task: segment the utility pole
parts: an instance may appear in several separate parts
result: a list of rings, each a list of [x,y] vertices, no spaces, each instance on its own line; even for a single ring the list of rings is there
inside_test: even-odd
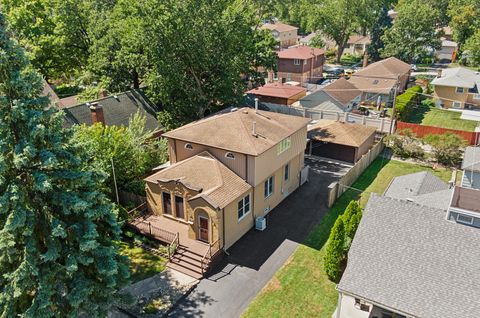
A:
[[[117,184],[116,179],[115,170],[114,166],[113,157],[111,157],[112,172],[113,172],[114,185],[116,196],[116,200],[118,204],[119,202],[119,196]]]
[[[394,88],[394,92],[392,110],[392,115],[390,125],[389,134],[392,134],[393,132],[393,125],[395,118],[395,112],[396,100],[399,83],[399,78],[397,75],[397,82]]]

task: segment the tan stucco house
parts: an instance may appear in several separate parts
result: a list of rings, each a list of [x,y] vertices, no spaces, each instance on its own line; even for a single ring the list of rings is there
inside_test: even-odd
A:
[[[266,29],[271,31],[272,35],[279,43],[280,48],[287,48],[297,44],[298,32],[298,28],[290,25],[279,22],[273,23],[267,23],[261,26],[262,29]]]
[[[227,249],[254,226],[257,218],[265,216],[290,194],[299,187],[303,176],[303,181],[308,171],[304,166],[304,153],[306,145],[308,119],[300,117],[261,111],[249,108],[241,108],[209,117],[186,125],[166,133],[162,136],[168,139],[170,166],[146,178],[146,188],[148,211],[156,217],[156,225],[167,231],[173,232],[178,231],[186,233],[180,244],[186,245],[191,241],[218,249]]]
[[[480,93],[479,89],[480,85],[480,73],[466,68],[458,67],[459,68],[444,69],[431,83],[434,88],[434,94],[437,105],[447,108],[476,108],[480,107]]]

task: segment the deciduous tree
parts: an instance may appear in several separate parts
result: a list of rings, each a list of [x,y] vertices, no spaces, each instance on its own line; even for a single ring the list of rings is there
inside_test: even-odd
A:
[[[90,317],[104,317],[108,308],[118,296],[117,291],[124,283],[128,273],[124,258],[118,255],[114,240],[119,238],[120,231],[112,204],[97,188],[103,176],[102,172],[86,169],[82,165],[83,156],[80,149],[71,144],[69,132],[63,129],[63,117],[50,106],[48,98],[42,95],[43,87],[41,78],[30,66],[22,50],[7,31],[4,16],[0,14],[0,274],[0,317],[78,317],[81,312]]]

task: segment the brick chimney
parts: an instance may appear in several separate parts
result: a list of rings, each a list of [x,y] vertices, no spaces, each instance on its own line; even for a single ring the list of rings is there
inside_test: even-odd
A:
[[[102,106],[97,103],[99,102],[93,102],[90,107],[92,123],[94,124],[97,123],[102,123],[104,126],[105,124],[104,114]]]
[[[368,66],[368,53],[365,51],[363,58],[363,62],[362,67],[364,68]]]

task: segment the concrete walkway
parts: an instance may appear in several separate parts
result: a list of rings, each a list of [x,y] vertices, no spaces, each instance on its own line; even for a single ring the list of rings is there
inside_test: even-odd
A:
[[[326,163],[319,160],[306,159],[310,168],[310,181],[292,194],[271,212],[267,217],[267,229],[262,232],[252,229],[229,250],[230,255],[218,266],[215,273],[201,281],[191,293],[177,304],[168,317],[239,317],[253,299],[288,259],[299,245],[327,211],[326,202],[328,185],[339,178],[340,174],[327,173],[325,167]],[[328,167],[337,171],[346,171],[345,166],[329,162]]]

